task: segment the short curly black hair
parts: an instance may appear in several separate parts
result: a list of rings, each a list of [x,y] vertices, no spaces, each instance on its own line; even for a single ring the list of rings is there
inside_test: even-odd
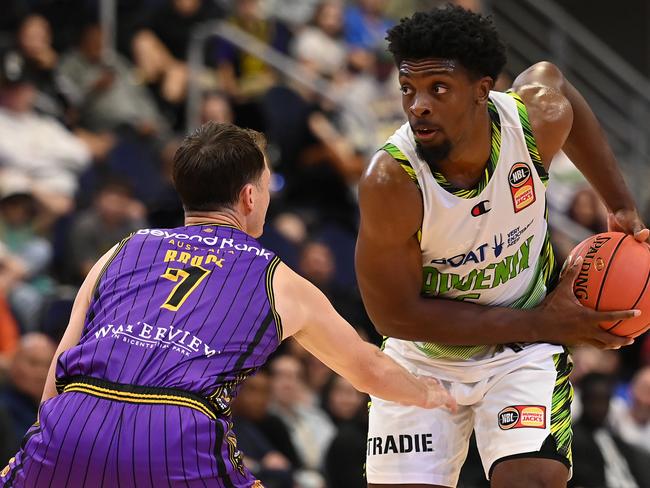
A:
[[[506,63],[506,49],[501,41],[491,18],[467,10],[461,7],[448,4],[446,6],[426,12],[417,12],[410,17],[401,19],[400,23],[389,30],[386,38],[389,42],[389,48],[398,66],[405,59],[443,58],[456,60],[475,77],[491,76],[495,81]]]

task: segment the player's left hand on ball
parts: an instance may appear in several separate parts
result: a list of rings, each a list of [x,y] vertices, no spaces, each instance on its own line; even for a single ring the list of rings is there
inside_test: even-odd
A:
[[[427,397],[426,402],[423,408],[429,408],[444,407],[448,409],[453,413],[455,413],[457,409],[457,405],[456,401],[445,387],[437,379],[429,377],[420,377],[420,381],[424,384],[427,389]]]
[[[608,215],[608,230],[614,232],[623,232],[630,235],[633,235],[638,242],[650,242],[650,231],[643,223],[638,213],[635,209],[622,209]]]

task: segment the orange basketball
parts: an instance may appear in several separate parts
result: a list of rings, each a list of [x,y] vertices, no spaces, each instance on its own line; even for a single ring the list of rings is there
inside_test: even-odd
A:
[[[620,336],[637,337],[650,328],[650,245],[636,241],[633,236],[618,232],[606,232],[589,237],[575,247],[572,252],[573,260],[582,255],[583,261],[580,271],[573,285],[574,294],[584,306],[601,311],[611,311],[637,309],[641,311],[641,315],[633,318],[600,324],[603,329]]]

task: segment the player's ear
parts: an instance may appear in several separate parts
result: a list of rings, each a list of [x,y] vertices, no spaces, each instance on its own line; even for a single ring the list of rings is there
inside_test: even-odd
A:
[[[476,82],[475,87],[475,99],[477,104],[486,104],[488,100],[490,91],[494,88],[494,81],[490,76],[486,76],[481,78]]]
[[[248,183],[243,186],[241,192],[240,190],[239,200],[242,205],[243,210],[245,215],[249,215],[252,211],[254,207],[254,191],[253,184]]]

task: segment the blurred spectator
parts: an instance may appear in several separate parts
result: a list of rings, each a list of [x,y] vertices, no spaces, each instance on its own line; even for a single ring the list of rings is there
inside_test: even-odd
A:
[[[573,449],[573,476],[569,485],[573,487],[640,488],[650,486],[650,456],[620,439],[606,423],[613,391],[613,379],[609,376],[598,373],[590,373],[583,378],[581,384],[581,396],[584,412],[580,419],[574,426]]]
[[[62,86],[70,103],[79,111],[80,125],[93,132],[114,131],[121,128],[131,128],[141,135],[148,136],[165,133],[168,129],[168,125],[161,115],[154,101],[146,89],[138,83],[134,75],[134,69],[130,62],[117,53],[113,53],[107,58],[104,54],[103,34],[100,25],[90,24],[84,28],[78,48],[67,53],[62,58],[59,67],[59,74]]]
[[[348,321],[351,325],[364,331],[366,336],[374,338],[376,333],[373,326],[368,317],[357,289],[347,288],[334,282],[336,264],[332,250],[323,242],[311,241],[304,244],[300,257],[298,272],[315,285],[327,296],[339,314]]]
[[[234,114],[232,106],[228,97],[226,94],[218,91],[213,91],[205,94],[203,98],[201,109],[201,124],[211,121],[222,123],[234,123]]]
[[[91,163],[91,156],[89,147],[83,140],[71,133],[53,117],[36,114],[34,107],[37,94],[36,89],[25,68],[24,59],[17,53],[11,52],[2,57],[0,69],[1,76],[0,87],[0,164],[8,168],[12,168],[28,176],[34,184],[33,191],[38,200],[44,203],[49,212],[56,215],[67,213],[72,207],[72,197],[77,187],[77,175]]]
[[[285,355],[276,358],[270,363],[271,379],[272,403],[271,411],[280,417],[290,432],[292,442],[296,448],[304,466],[309,469],[318,471],[321,467],[325,452],[335,434],[335,428],[324,412],[319,408],[308,403],[309,396],[304,383],[304,370],[300,361],[293,357]]]
[[[182,204],[173,184],[173,179],[172,175],[174,154],[180,146],[180,140],[175,138],[165,144],[160,154],[162,183],[161,187],[158,193],[148,205],[148,221],[153,228],[170,228],[182,226],[184,223],[184,214]]]
[[[215,43],[213,58],[213,62],[217,69],[217,77],[220,89],[224,90],[236,103],[237,120],[239,124],[254,128],[263,127],[264,123],[259,120],[261,115],[258,107],[252,102],[267,91],[276,81],[275,73],[264,61],[246,52],[240,50],[226,40],[218,39]],[[291,35],[287,28],[281,23],[264,17],[259,0],[238,0],[234,7],[234,14],[228,21],[246,33],[267,44],[282,53],[287,53]]]
[[[54,49],[52,43],[52,37],[50,25],[47,19],[41,15],[32,14],[24,18],[19,27],[16,37],[16,49],[23,57],[25,61],[25,69],[33,82],[38,92],[35,106],[40,112],[49,114],[63,120],[65,113],[65,100],[59,89],[55,79],[55,71],[59,58],[58,54]]]
[[[27,430],[37,419],[37,414],[47,374],[57,346],[48,336],[38,333],[29,333],[22,337],[19,347],[11,363],[8,382],[0,387],[0,412],[9,419],[11,427],[11,438],[0,439],[4,445],[2,450],[17,451],[20,441]]]
[[[289,27],[294,31],[298,31],[307,24],[313,18],[314,12],[320,0],[265,0],[264,4],[266,14],[279,20]]]
[[[366,427],[367,419],[367,410],[364,408],[367,406],[368,396],[356,390],[348,380],[336,374],[331,374],[328,380],[322,389],[321,404],[325,412],[329,415],[331,420],[340,428],[343,424],[355,424],[361,432]]]
[[[575,222],[585,228],[595,233],[605,232],[607,229],[607,212],[604,204],[600,201],[598,196],[591,187],[586,187],[581,189],[576,192],[570,205],[567,211],[567,215]]]
[[[590,234],[603,232],[607,231],[607,212],[606,208],[592,188],[582,186],[570,193],[571,197],[566,212],[566,216],[578,226],[572,233],[561,227],[557,226],[551,236],[556,255],[559,262],[564,262],[574,247],[581,239],[576,239],[575,232],[579,234],[581,230]],[[550,221],[554,221],[553,216]]]
[[[52,256],[52,245],[36,233],[36,220],[39,212],[38,205],[32,193],[30,181],[20,173],[5,171],[0,173],[0,245],[4,246],[5,254],[2,263],[10,263],[0,273],[0,278],[4,291],[8,291],[10,303],[23,330],[33,330],[37,328],[44,299],[52,290],[52,280],[47,275]]]
[[[364,476],[364,469],[367,432],[367,396],[359,392],[345,379],[337,375],[332,375],[323,389],[322,398],[322,404],[323,408],[337,426],[337,433],[327,451],[325,463],[325,471],[328,484],[333,487],[363,488],[367,485]]]
[[[385,39],[387,30],[392,27],[392,23],[388,18],[384,16],[384,12],[386,5],[386,0],[358,0],[358,5],[348,7],[345,14],[345,34],[346,40],[352,48],[358,48],[372,52],[382,50],[385,48],[386,43]]]
[[[310,24],[301,30],[294,39],[291,46],[292,55],[301,61],[310,65],[320,74],[332,77],[336,75],[344,68],[346,60],[346,48],[343,38],[343,5],[341,0],[326,0],[320,2],[317,6]]]
[[[146,25],[150,30],[160,41],[174,59],[182,61],[186,60],[189,44],[193,30],[197,24],[222,16],[223,13],[218,6],[219,2],[212,0],[162,0],[159,7],[155,9]]]
[[[20,336],[19,328],[7,302],[4,294],[0,294],[0,385],[4,382],[6,376],[13,357],[18,347]]]
[[[165,0],[163,4],[155,10],[137,33],[133,36],[131,44],[133,56],[141,79],[151,90],[176,129],[180,129],[184,123],[184,107],[183,103],[186,98],[189,72],[186,62],[192,31],[198,24],[220,16],[221,12],[212,1],[198,0]]]
[[[293,484],[291,470],[295,468],[288,459],[273,445],[272,440],[265,436],[263,424],[282,422],[278,419],[271,417],[268,411],[270,400],[270,380],[267,372],[262,370],[250,377],[243,383],[233,404],[233,423],[239,449],[243,452],[245,465],[269,488],[292,488]]]
[[[581,346],[572,348],[571,355],[573,366],[570,377],[570,380],[575,392],[573,401],[571,407],[572,418],[574,422],[580,418],[583,412],[582,399],[580,395],[582,378],[592,373],[598,373],[613,378],[619,378],[620,374],[621,360],[619,351],[610,350],[601,350],[591,346]],[[617,387],[621,387],[620,383]]]
[[[133,198],[131,189],[127,183],[119,180],[113,180],[107,182],[97,191],[91,208],[77,215],[72,225],[69,244],[70,256],[69,263],[78,282],[84,278],[98,259],[114,245],[134,231],[147,226],[144,218],[146,210],[142,203]]]
[[[630,385],[630,394],[629,405],[619,403],[620,407],[615,410],[614,415],[610,415],[610,420],[613,429],[624,441],[641,449],[650,455],[650,366],[647,366],[637,372]]]
[[[21,19],[25,17],[30,11],[27,0],[4,0],[2,3],[2,15],[0,15],[0,32],[4,32],[13,31],[19,23]]]

